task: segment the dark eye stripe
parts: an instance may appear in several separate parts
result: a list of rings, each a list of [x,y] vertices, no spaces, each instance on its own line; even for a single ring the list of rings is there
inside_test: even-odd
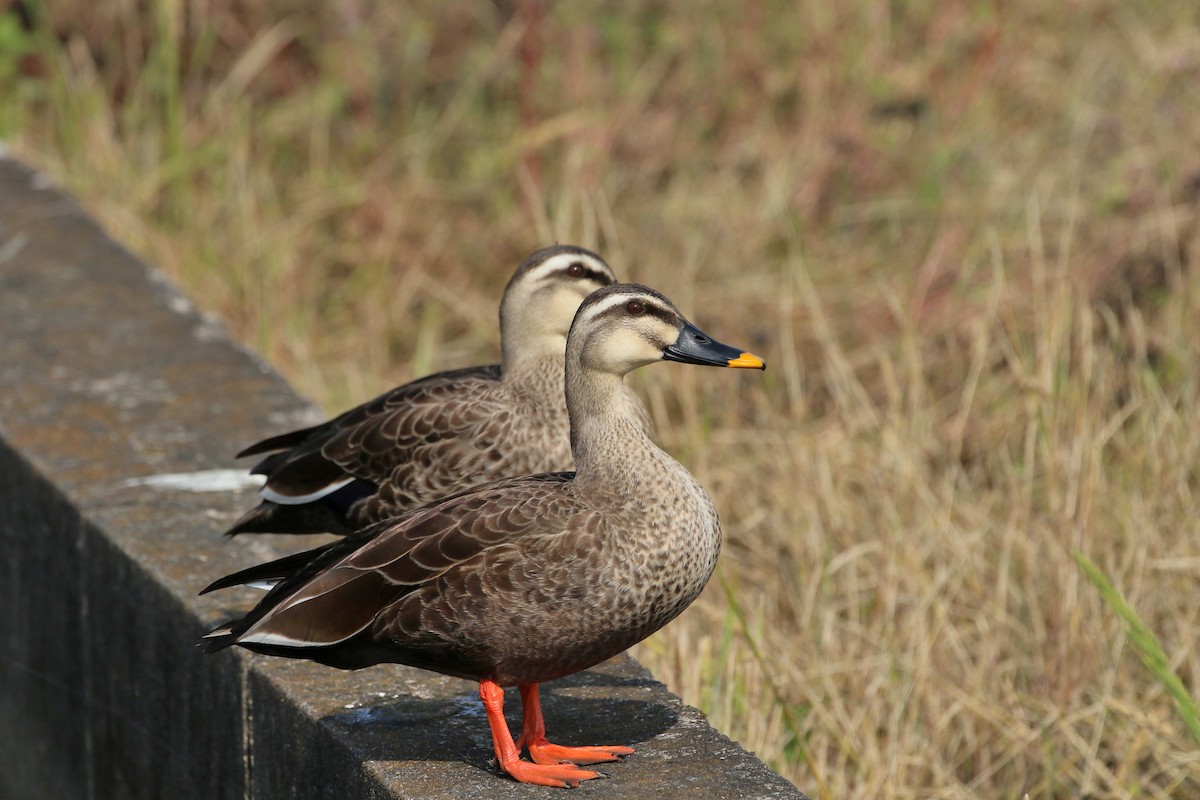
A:
[[[661,320],[668,325],[675,326],[679,324],[677,316],[673,312],[659,306],[649,303],[644,303],[646,315],[654,316]]]
[[[642,297],[630,298],[642,304],[645,312],[640,316],[654,316],[670,326],[678,326],[679,320],[673,312],[653,302],[650,298]],[[607,317],[612,316],[627,316],[626,303],[620,303],[605,310],[601,316]]]
[[[611,284],[613,280],[610,276],[598,270],[591,268],[584,264],[580,264],[585,272],[578,278],[572,278],[578,280],[587,278],[606,286]],[[562,275],[571,278],[570,270],[574,263],[560,271]]]

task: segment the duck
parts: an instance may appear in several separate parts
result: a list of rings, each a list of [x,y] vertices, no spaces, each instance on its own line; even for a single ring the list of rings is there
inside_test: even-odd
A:
[[[313,549],[221,578],[203,591],[263,583],[273,586],[250,612],[205,634],[200,645],[209,654],[234,646],[272,656],[306,659],[348,671],[383,663],[403,664],[478,682],[499,769],[519,782],[570,788],[601,775],[586,766],[623,759],[635,750],[624,745],[566,746],[549,742],[537,690],[541,683],[582,671],[626,650],[676,618],[701,592],[716,567],[722,531],[713,500],[695,477],[653,442],[624,398],[624,376],[636,368],[662,361],[721,367],[766,369],[761,357],[718,342],[690,323],[670,300],[647,286],[617,283],[593,291],[578,308],[566,342],[564,387],[575,470],[510,478],[473,487]],[[504,687],[518,687],[524,712],[520,736],[514,739],[503,715]]]
[[[226,533],[329,533],[345,535],[461,489],[503,477],[572,469],[567,412],[563,403],[564,355],[567,334],[578,306],[593,290],[617,282],[612,269],[597,253],[574,245],[556,245],[533,252],[514,272],[500,303],[501,363],[441,372],[404,384],[321,424],[264,439],[242,450],[236,457],[265,456],[250,471],[265,476],[260,503],[235,522]],[[649,430],[649,414],[631,390],[623,397]]]

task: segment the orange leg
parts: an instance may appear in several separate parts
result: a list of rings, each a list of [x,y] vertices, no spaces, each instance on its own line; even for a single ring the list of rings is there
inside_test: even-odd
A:
[[[538,764],[557,764],[565,762],[580,765],[617,761],[621,757],[635,753],[633,748],[621,746],[598,746],[568,747],[551,744],[546,739],[544,718],[541,711],[537,684],[524,684],[519,687],[523,705],[523,717],[522,734],[515,746],[519,749],[522,744],[528,748],[532,760]]]
[[[581,781],[600,777],[599,773],[580,769],[572,764],[537,764],[519,760],[519,748],[514,742],[503,714],[503,688],[488,679],[480,683],[480,694],[491,730],[496,757],[501,769],[518,782],[565,788],[576,788]]]

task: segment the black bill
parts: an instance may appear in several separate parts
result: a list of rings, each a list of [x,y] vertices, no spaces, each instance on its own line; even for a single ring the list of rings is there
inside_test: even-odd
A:
[[[676,341],[663,351],[663,359],[677,362],[700,365],[723,367],[765,369],[765,363],[760,357],[713,340],[692,324],[685,322]]]

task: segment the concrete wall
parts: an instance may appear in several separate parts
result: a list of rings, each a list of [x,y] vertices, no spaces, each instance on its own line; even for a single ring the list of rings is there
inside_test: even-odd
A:
[[[404,667],[377,667],[352,674],[234,651],[203,657],[194,645],[201,632],[252,605],[253,591],[195,595],[213,577],[316,542],[302,537],[245,537],[229,542],[218,535],[252,500],[252,489],[221,488],[235,450],[261,436],[314,420],[316,412],[262,362],[231,343],[220,324],[203,317],[165,280],[106,237],[74,201],[13,160],[0,158],[0,547],[0,798],[35,798],[530,797],[551,791],[514,784],[491,767],[490,739],[473,684]],[[798,798],[801,794],[680,702],[630,658],[621,657],[586,673],[543,687],[544,706],[553,735],[564,743],[632,743],[639,752],[622,763],[600,768],[612,778],[582,788],[609,797]],[[213,492],[184,491],[160,476],[211,470]]]

